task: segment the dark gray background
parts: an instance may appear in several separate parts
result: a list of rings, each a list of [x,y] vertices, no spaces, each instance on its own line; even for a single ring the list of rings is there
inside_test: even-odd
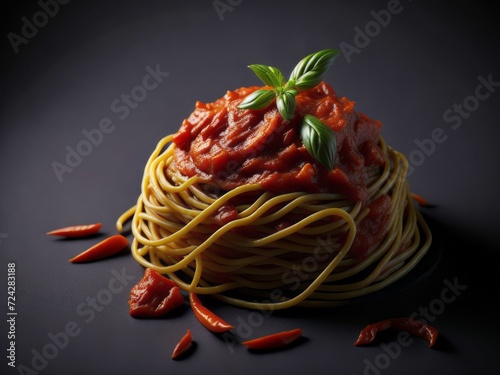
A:
[[[498,374],[498,337],[497,282],[500,236],[498,228],[498,109],[500,94],[497,87],[454,129],[442,116],[456,104],[473,103],[480,76],[500,82],[499,27],[494,10],[483,2],[461,1],[434,2],[402,0],[391,20],[349,61],[341,55],[325,77],[338,93],[357,101],[357,109],[382,122],[385,141],[407,155],[417,156],[417,142],[430,137],[440,127],[448,139],[431,150],[409,178],[412,190],[424,196],[437,206],[423,211],[435,236],[433,247],[416,272],[376,298],[347,308],[279,312],[265,317],[232,307],[210,303],[213,309],[238,327],[234,335],[255,337],[283,329],[302,327],[307,340],[288,350],[257,355],[207,332],[188,310],[159,320],[133,320],[127,312],[128,292],[144,271],[128,254],[92,264],[72,265],[66,260],[113,232],[116,218],[137,199],[144,164],[160,137],[175,131],[194,108],[195,100],[210,102],[237,87],[259,83],[247,66],[253,62],[278,66],[287,75],[300,58],[317,50],[355,44],[356,26],[363,30],[373,19],[371,12],[387,9],[387,1],[232,1],[232,9],[219,16],[212,1],[68,2],[16,53],[6,36],[9,32],[21,34],[24,16],[31,20],[41,6],[34,2],[9,8],[2,2],[0,141],[0,267],[1,345],[3,354],[8,347],[6,315],[7,262],[16,262],[16,364],[31,367],[36,352],[50,351],[51,334],[57,335],[71,321],[78,326],[78,335],[65,341],[39,374],[130,374],[147,372],[151,374],[226,373],[255,373],[401,374]],[[407,316],[428,307],[441,336],[437,349],[428,349],[425,341],[418,338],[385,363],[383,347],[356,348],[352,345],[360,329],[371,322],[393,316]],[[64,163],[67,145],[74,148],[85,138],[81,131],[95,129],[103,118],[111,119],[115,129],[60,182],[50,165],[55,161]],[[171,74],[122,120],[111,109],[111,103],[141,83],[147,66],[156,67]],[[49,239],[44,233],[60,226],[102,221],[102,236],[76,241]],[[171,350],[187,328],[192,329],[197,348],[188,359],[176,362],[169,359]],[[467,286],[453,302],[439,304],[446,280]],[[109,283],[116,277],[113,271],[131,276],[121,291],[109,294]],[[96,297],[113,297],[91,315],[87,302]],[[16,374],[2,354],[0,373]],[[388,334],[381,342],[390,348],[397,336]],[[379,369],[367,371],[367,363],[379,363]]]

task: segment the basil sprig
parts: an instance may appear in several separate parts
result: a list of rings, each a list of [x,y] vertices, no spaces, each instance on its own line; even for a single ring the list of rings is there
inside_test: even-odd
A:
[[[306,57],[299,62],[293,70],[290,76],[290,81],[294,82],[294,87],[299,90],[308,90],[318,85],[321,81],[323,75],[329,68],[340,51],[329,49],[328,50],[324,50]]]
[[[289,121],[293,118],[296,107],[295,96],[301,91],[308,90],[316,86],[321,82],[323,74],[329,69],[335,59],[339,55],[340,51],[332,49],[326,49],[307,56],[297,64],[290,75],[289,80],[285,82],[285,78],[279,69],[269,66],[257,64],[249,65],[250,68],[267,87],[271,85],[272,89],[259,89],[250,94],[239,104],[238,109],[264,109],[276,100],[276,107],[285,121]],[[336,134],[319,119],[311,115],[305,115],[301,123],[300,136],[309,154],[318,162],[330,170],[334,167],[336,151]]]
[[[249,65],[249,67],[259,78],[266,85],[274,88],[259,90],[247,96],[240,104],[237,108],[244,109],[261,109],[272,103],[273,99],[276,98],[278,111],[287,122],[293,117],[295,109],[295,97],[299,91],[307,90],[314,87],[320,83],[323,75],[329,68],[340,52],[339,50],[330,49],[326,49],[307,56],[299,62],[292,72],[287,83],[280,70],[275,67],[257,64]],[[274,93],[274,97],[270,95],[270,92]]]
[[[276,87],[282,87],[285,83],[285,79],[283,75],[280,70],[274,67],[257,64],[253,64],[248,66],[266,85]]]
[[[257,109],[261,109],[266,107],[270,104],[275,100],[275,93],[271,90],[256,90],[245,98],[246,105],[249,106],[246,108]]]
[[[311,115],[305,115],[302,124],[300,131],[300,136],[309,154],[321,164],[325,166],[328,170],[332,170],[335,162],[337,142],[335,133],[319,119]]]

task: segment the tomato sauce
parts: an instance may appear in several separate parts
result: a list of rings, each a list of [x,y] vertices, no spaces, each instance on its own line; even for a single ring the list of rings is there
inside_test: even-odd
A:
[[[354,102],[345,97],[337,97],[333,89],[324,82],[314,88],[300,93],[296,97],[296,108],[294,116],[290,121],[284,121],[274,103],[261,110],[244,110],[236,108],[245,97],[254,91],[265,87],[240,88],[226,93],[223,97],[212,103],[197,102],[193,113],[185,120],[173,138],[176,147],[173,161],[180,172],[189,177],[196,175],[204,182],[224,191],[228,191],[245,184],[259,184],[266,190],[277,193],[282,193],[302,191],[312,193],[341,193],[353,201],[362,201],[364,207],[370,205],[367,188],[369,180],[367,172],[370,167],[383,166],[384,156],[378,144],[381,124],[356,111]],[[337,151],[334,168],[330,171],[311,157],[300,139],[300,123],[307,113],[318,118],[335,132],[337,139]],[[361,231],[370,232],[382,227],[388,215],[390,199],[373,205],[373,210],[364,225],[360,226]],[[357,256],[362,256],[371,246],[371,240],[366,246],[356,245]],[[224,219],[234,216],[231,211],[221,213]]]
[[[142,279],[131,289],[129,299],[129,312],[131,316],[138,318],[159,317],[174,309],[181,307],[184,303],[184,298],[181,293],[178,285],[173,281],[167,278],[154,269],[146,268]]]
[[[173,140],[176,145],[175,160],[178,169],[186,176],[198,175],[201,179],[227,191],[244,184],[260,183],[264,189],[278,193],[297,191],[341,193],[356,201],[366,199],[366,167],[382,164],[384,160],[377,142],[381,127],[380,122],[372,120],[354,110],[354,102],[344,97],[339,99],[329,85],[322,83],[313,89],[300,93],[296,97],[297,106],[294,118],[290,122],[283,121],[274,103],[262,110],[241,110],[236,107],[244,98],[260,87],[242,88],[232,91],[228,91],[226,95],[213,103],[205,104],[197,101],[195,110],[183,123]],[[335,167],[331,172],[313,159],[308,153],[299,136],[299,126],[304,114],[312,114],[321,120],[336,133],[338,149]]]

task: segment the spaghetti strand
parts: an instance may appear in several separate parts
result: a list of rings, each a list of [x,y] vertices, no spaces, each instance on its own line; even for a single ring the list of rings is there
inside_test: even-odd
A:
[[[266,191],[258,184],[243,185],[217,196],[209,193],[210,187],[196,177],[187,178],[178,171],[174,162],[175,145],[170,143],[173,136],[167,136],[160,141],[146,164],[141,187],[142,191],[136,204],[119,217],[115,226],[122,232],[125,221],[131,220],[131,228],[134,238],[131,248],[134,258],[145,267],[150,267],[171,278],[184,290],[199,294],[210,294],[224,302],[251,309],[283,309],[298,305],[316,307],[337,305],[384,288],[398,280],[412,270],[430,248],[432,236],[422,216],[415,208],[406,178],[408,163],[404,156],[387,145],[380,136],[379,145],[385,157],[384,167],[370,170],[369,200],[374,201],[384,195],[390,196],[390,210],[388,222],[379,240],[363,258],[351,254],[359,225],[371,211],[359,202],[351,202],[342,194],[312,193],[302,192],[279,194]],[[225,223],[218,223],[213,216],[233,199],[253,196],[247,204],[236,205],[237,217]],[[302,218],[282,228],[277,225],[291,215]],[[279,300],[270,298],[277,290],[281,291]],[[300,282],[296,281],[300,271]]]

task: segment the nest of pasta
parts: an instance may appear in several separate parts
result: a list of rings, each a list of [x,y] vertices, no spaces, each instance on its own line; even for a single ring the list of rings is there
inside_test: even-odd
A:
[[[344,303],[386,287],[407,274],[423,257],[431,244],[431,234],[420,213],[415,209],[406,177],[408,165],[405,157],[385,143],[380,133],[381,124],[354,110],[354,102],[337,96],[329,85],[323,83],[296,96],[296,113],[288,122],[281,118],[275,105],[252,111],[238,108],[238,104],[259,87],[242,88],[228,93],[213,103],[197,103],[194,112],[185,120],[176,134],[169,135],[160,141],[146,164],[138,203],[120,218],[118,226],[131,217],[134,237],[132,252],[138,262],[171,278],[184,290],[213,296],[228,303],[244,307],[281,309],[293,306],[329,306]],[[337,145],[334,167],[330,170],[309,155],[298,133],[297,126],[305,115],[312,113],[335,132]]]

